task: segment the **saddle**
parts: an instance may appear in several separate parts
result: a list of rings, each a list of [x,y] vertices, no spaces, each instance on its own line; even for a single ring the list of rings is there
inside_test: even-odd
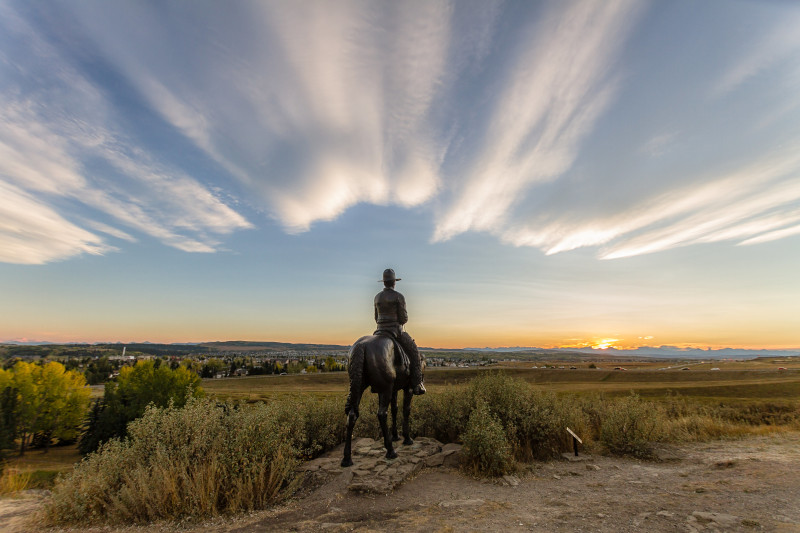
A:
[[[411,366],[410,359],[396,337],[388,332],[380,330],[375,332],[375,335],[390,338],[394,345],[394,352],[395,356],[394,361],[394,365],[400,369],[406,376],[410,376]]]

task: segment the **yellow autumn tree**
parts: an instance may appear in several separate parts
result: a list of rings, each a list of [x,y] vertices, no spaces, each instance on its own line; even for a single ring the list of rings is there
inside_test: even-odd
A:
[[[10,369],[11,379],[5,376],[6,388],[10,388],[15,396],[16,424],[16,434],[20,440],[20,455],[24,454],[27,444],[34,434],[43,433],[46,445],[54,438],[66,439],[77,437],[77,431],[87,412],[90,394],[83,375],[74,371],[67,371],[61,363],[53,362],[41,365],[19,361]]]

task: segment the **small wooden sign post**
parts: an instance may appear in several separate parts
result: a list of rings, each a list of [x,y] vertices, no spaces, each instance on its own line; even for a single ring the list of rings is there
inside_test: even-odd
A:
[[[569,428],[567,426],[566,431],[572,436],[573,440],[574,455],[577,457],[579,455],[578,452],[578,443],[582,444],[582,440]]]

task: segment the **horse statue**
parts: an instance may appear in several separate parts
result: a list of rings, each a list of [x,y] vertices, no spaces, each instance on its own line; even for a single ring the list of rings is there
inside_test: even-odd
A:
[[[400,440],[397,429],[397,397],[399,391],[403,390],[403,445],[410,445],[414,443],[410,436],[409,421],[413,388],[407,363],[403,363],[403,358],[398,356],[394,340],[388,336],[370,335],[359,338],[350,349],[348,370],[350,382],[350,390],[345,408],[347,416],[347,426],[343,460],[340,466],[348,467],[353,465],[351,454],[351,442],[354,425],[359,415],[359,405],[364,392],[369,386],[372,392],[378,394],[379,404],[377,415],[383,436],[387,459],[397,458],[392,442]],[[392,426],[390,435],[387,422],[387,413],[391,403]]]

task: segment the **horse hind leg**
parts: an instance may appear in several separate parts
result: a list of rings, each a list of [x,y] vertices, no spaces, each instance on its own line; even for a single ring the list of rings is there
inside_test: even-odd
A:
[[[392,427],[392,440],[395,442],[400,440],[398,433],[397,424],[397,419],[398,407],[397,400],[398,392],[394,391],[391,398],[391,405]]]
[[[413,396],[413,391],[410,389],[405,389],[403,396],[403,421],[402,426],[404,439],[403,442],[404,445],[410,445],[414,442],[410,436],[410,421],[411,403]]]
[[[360,402],[361,396],[360,394],[351,394],[348,398],[347,406],[348,410],[347,415],[346,436],[343,457],[341,464],[342,467],[348,467],[353,465],[351,444],[353,431],[355,423],[359,416],[358,411],[358,407]]]
[[[393,459],[397,457],[397,453],[394,450],[387,422],[389,405],[391,400],[392,391],[379,393],[379,402],[378,417],[384,440],[384,445],[387,451],[385,457],[388,459]]]

